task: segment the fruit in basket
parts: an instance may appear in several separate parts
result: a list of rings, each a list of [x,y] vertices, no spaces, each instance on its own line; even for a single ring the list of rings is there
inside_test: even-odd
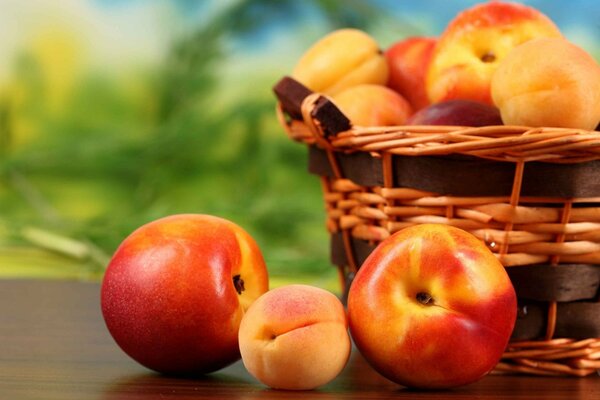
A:
[[[382,85],[366,84],[353,86],[333,96],[333,101],[337,106],[354,125],[369,126],[386,126],[401,125],[405,123],[408,118],[412,113],[412,109],[408,101],[398,93],[391,89]]]
[[[389,79],[388,86],[399,93],[408,100],[414,111],[418,110],[428,105],[429,101],[425,86],[425,78],[431,55],[437,39],[432,37],[411,37],[397,42],[390,47],[384,53],[388,63],[389,73]]]
[[[494,102],[500,109],[504,123],[514,125],[564,127],[594,130],[600,121],[600,66],[587,52],[563,38],[542,38],[525,43],[511,51],[499,65],[492,81],[492,94]]]
[[[229,221],[212,216],[187,214],[166,217],[149,223],[137,229],[122,242],[109,263],[101,287],[101,308],[108,329],[117,343],[129,356],[150,369],[169,374],[195,374],[215,371],[239,359],[238,330],[243,314],[252,302],[268,289],[267,271],[260,251],[254,240],[239,226]]]
[[[241,323],[239,333],[239,343],[243,362],[248,371],[261,382],[273,388],[293,390],[307,390],[316,388],[330,381],[338,375],[346,364],[350,354],[351,344],[347,329],[347,320],[344,308],[338,298],[326,290],[306,285],[289,285],[274,289],[261,296],[248,310]]]
[[[426,79],[427,92],[431,102],[460,98],[485,102],[491,104],[490,82],[493,74],[502,59],[515,47],[529,40],[540,37],[561,37],[559,30],[549,18],[534,8],[515,3],[494,1],[490,1],[462,11],[451,22],[440,37],[431,57]]]
[[[350,28],[337,30],[325,36],[305,52],[293,70],[292,77],[313,91],[328,95],[334,95],[345,89],[356,85],[365,83],[385,85],[388,80],[388,68],[386,60],[377,43],[371,36],[360,30]]]
[[[372,366],[385,377],[405,386],[421,388],[449,388],[474,382],[489,372],[499,360],[507,344],[515,323],[517,306],[515,291],[503,266],[482,241],[465,231],[445,225],[423,224],[407,228],[389,237],[374,250],[360,268],[349,290],[348,307],[350,331],[358,349]]]
[[[406,123],[408,125],[449,125],[478,127],[492,125],[503,125],[499,110],[495,106],[472,100],[455,99],[444,101],[430,105],[420,110],[409,118]]]

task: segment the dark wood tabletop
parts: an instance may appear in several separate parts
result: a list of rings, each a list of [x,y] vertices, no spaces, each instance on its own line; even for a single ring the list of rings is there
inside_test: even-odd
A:
[[[99,285],[95,283],[56,281],[6,280],[0,282],[0,400],[42,399],[47,400],[94,399],[113,400],[230,398],[235,399],[287,399],[300,398],[333,399],[385,399],[390,398],[437,399],[600,399],[600,380],[597,376],[584,378],[558,378],[496,375],[488,376],[476,383],[452,390],[427,392],[408,390],[385,379],[372,370],[356,350],[341,375],[324,387],[308,393],[270,390],[250,376],[240,362],[208,376],[187,379],[163,376],[146,369],[127,357],[113,341],[105,327],[99,307]]]

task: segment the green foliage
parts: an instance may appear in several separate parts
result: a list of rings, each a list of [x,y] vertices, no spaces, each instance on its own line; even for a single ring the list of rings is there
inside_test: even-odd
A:
[[[21,82],[38,96],[27,105],[26,117],[36,121],[42,128],[35,141],[16,149],[11,124],[14,117],[10,101],[0,100],[0,276],[66,277],[92,279],[101,277],[107,261],[120,242],[138,226],[160,217],[177,213],[207,213],[234,220],[257,239],[276,282],[313,281],[322,286],[336,287],[336,274],[328,259],[328,238],[324,226],[324,214],[318,178],[306,173],[306,148],[288,139],[275,119],[275,100],[268,90],[280,76],[249,76],[253,86],[266,89],[257,93],[233,86],[223,80],[220,71],[234,57],[224,51],[226,40],[253,32],[279,17],[293,15],[296,5],[294,1],[238,1],[190,34],[176,41],[161,67],[129,77],[143,90],[132,98],[115,77],[99,74],[88,76],[79,84],[69,103],[69,111],[60,117],[49,116],[43,112],[44,92],[36,61],[25,56],[20,60]],[[360,1],[344,7],[332,1],[315,1],[314,5],[333,26],[362,25],[370,15]]]

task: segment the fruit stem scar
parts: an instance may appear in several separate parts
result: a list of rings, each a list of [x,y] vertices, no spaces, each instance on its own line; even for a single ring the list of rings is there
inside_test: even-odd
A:
[[[245,289],[244,281],[242,280],[240,274],[233,276],[233,283],[236,290],[238,294],[241,294]]]
[[[428,293],[424,292],[419,292],[418,294],[417,292],[416,298],[418,302],[424,305],[432,305],[434,304],[434,300],[432,296]]]
[[[496,59],[496,57],[494,53],[490,51],[488,51],[482,55],[480,59],[485,63],[494,62]]]

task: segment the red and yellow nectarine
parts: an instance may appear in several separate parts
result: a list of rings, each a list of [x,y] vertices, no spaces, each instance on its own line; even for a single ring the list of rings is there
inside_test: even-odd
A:
[[[503,266],[482,241],[465,231],[445,225],[424,224],[407,228],[389,237],[374,250],[360,268],[349,290],[348,309],[350,330],[357,347],[369,363],[385,377],[406,386],[421,388],[446,388],[472,383],[487,374],[498,362],[507,344],[515,323],[517,307],[515,291]]]
[[[208,373],[219,369],[239,359],[238,330],[245,309],[268,288],[268,278],[263,258],[255,241],[239,226],[229,221],[212,216],[187,214],[170,216],[149,223],[137,229],[122,242],[112,258],[104,276],[101,289],[101,302],[102,312],[108,329],[119,346],[131,357],[146,367],[164,373],[177,374]]]
[[[518,3],[494,1],[489,1],[465,10],[458,14],[450,23],[440,37],[432,54],[426,80],[427,94],[432,103],[452,99],[468,99],[491,104],[490,83],[493,74],[501,60],[515,47],[529,40],[540,37],[560,37],[561,33],[552,21],[538,10]]]

